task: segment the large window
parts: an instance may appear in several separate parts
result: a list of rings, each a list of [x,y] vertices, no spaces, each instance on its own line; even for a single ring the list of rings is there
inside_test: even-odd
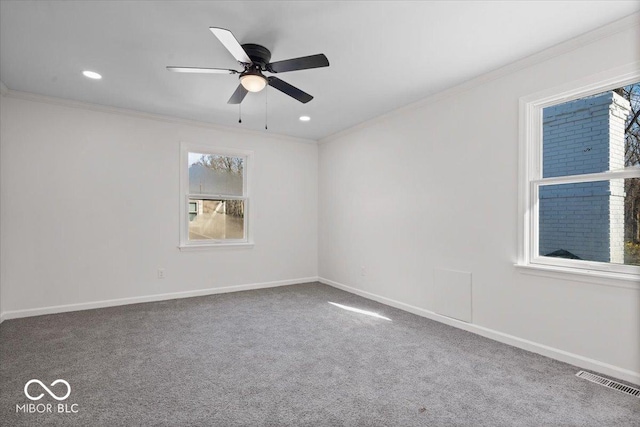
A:
[[[640,84],[637,70],[599,87],[592,84],[586,88],[529,97],[521,100],[521,204],[522,226],[520,260],[521,265],[559,271],[610,276],[639,280],[640,270]]]
[[[200,147],[195,147],[183,144],[181,150],[181,248],[196,247],[247,244],[249,240],[248,225],[248,215],[249,201],[247,179],[247,169],[251,153]]]

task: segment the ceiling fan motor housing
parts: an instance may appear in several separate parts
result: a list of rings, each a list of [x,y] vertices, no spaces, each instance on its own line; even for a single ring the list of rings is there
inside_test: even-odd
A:
[[[245,51],[247,55],[252,60],[254,64],[258,65],[262,71],[265,71],[267,64],[269,64],[271,57],[271,53],[266,47],[256,44],[243,44],[242,47]]]

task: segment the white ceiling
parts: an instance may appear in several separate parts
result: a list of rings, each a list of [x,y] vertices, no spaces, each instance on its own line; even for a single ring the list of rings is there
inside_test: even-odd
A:
[[[460,83],[640,10],[640,1],[528,1],[318,2],[86,1],[0,1],[0,79],[9,89],[243,128],[264,130],[265,93],[249,94],[243,103],[243,124],[238,124],[238,107],[225,104],[237,85],[237,76],[182,74],[165,71],[167,65],[237,68],[235,61],[208,29],[211,25],[230,29],[241,43],[259,43],[270,49],[274,61],[324,52],[332,65],[328,68],[282,73],[277,76],[316,97],[304,105],[272,88],[268,92],[268,131],[317,140]],[[99,82],[82,77],[81,70],[95,70],[104,76]],[[297,120],[304,113],[313,119],[306,124]]]

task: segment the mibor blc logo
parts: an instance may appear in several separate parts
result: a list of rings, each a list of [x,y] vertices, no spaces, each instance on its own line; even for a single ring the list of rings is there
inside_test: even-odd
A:
[[[71,395],[71,386],[66,380],[58,379],[52,382],[49,387],[37,379],[31,379],[24,385],[24,393],[27,398],[32,401],[38,401],[45,397],[45,392],[52,398],[60,402],[65,400]],[[23,413],[74,413],[78,413],[78,404],[60,403],[56,404],[48,403],[26,403],[16,405],[16,413]],[[48,387],[54,388],[58,384],[64,385],[66,391],[59,387],[55,388],[59,393],[64,392],[64,394],[58,395]],[[39,386],[37,390],[39,394],[34,394],[35,385]]]
[[[68,382],[62,379],[58,379],[51,383],[52,387],[59,383],[65,384],[67,390],[66,394],[61,397],[59,397],[55,394],[44,384],[40,380],[32,379],[26,383],[24,388],[24,392],[27,398],[34,401],[40,400],[44,396],[44,392],[35,397],[31,396],[28,390],[30,385],[33,383],[39,384],[50,396],[59,401],[62,401],[69,397],[71,392],[71,388]]]

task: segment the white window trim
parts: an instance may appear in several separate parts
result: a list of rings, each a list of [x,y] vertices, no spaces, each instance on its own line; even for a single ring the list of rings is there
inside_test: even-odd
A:
[[[178,247],[181,251],[204,250],[219,248],[234,248],[251,247],[255,244],[252,239],[251,227],[253,207],[251,205],[251,193],[250,188],[254,153],[250,151],[226,148],[213,145],[198,145],[180,142],[180,177],[179,198],[180,238]],[[223,155],[244,158],[243,175],[243,196],[239,197],[235,196],[219,195],[220,199],[236,199],[245,200],[244,231],[245,235],[244,239],[209,240],[203,241],[190,241],[188,231],[188,204],[190,196],[195,196],[189,194],[188,152],[194,152],[206,154]]]
[[[524,273],[624,287],[640,288],[640,267],[615,265],[613,264],[537,256],[537,220],[537,189],[541,183],[542,157],[542,108],[595,94],[636,82],[640,80],[640,60],[625,66],[614,68],[562,86],[548,89],[519,99],[519,198],[518,221],[518,259],[516,265]],[[543,180],[545,184],[592,181],[638,177],[637,171],[627,170],[577,176],[569,176]]]

